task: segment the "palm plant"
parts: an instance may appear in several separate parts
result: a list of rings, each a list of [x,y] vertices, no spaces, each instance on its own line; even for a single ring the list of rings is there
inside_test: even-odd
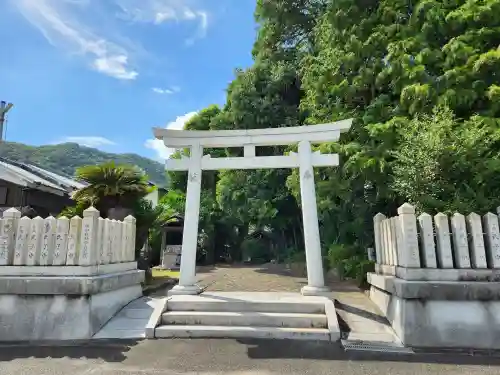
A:
[[[89,185],[73,193],[73,199],[78,202],[90,202],[102,212],[108,213],[112,209],[122,209],[131,210],[137,202],[151,192],[154,188],[150,187],[146,176],[143,171],[136,167],[127,165],[117,165],[113,162],[109,162],[104,164],[98,165],[85,166],[77,169],[76,174],[77,179],[82,181]]]

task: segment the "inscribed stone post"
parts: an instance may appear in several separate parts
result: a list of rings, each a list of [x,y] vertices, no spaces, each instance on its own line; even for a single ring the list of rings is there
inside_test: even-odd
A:
[[[116,241],[115,250],[117,254],[117,258],[118,262],[122,262],[124,261],[123,257],[122,244],[122,222],[118,221],[116,221]]]
[[[127,248],[128,254],[127,259],[130,261],[135,261],[136,236],[136,218],[130,215],[125,218],[125,220],[129,225],[128,224],[129,236],[129,243]]]
[[[17,226],[17,222],[21,215],[19,211],[14,208],[10,208],[3,213],[2,227],[0,233],[0,265],[11,265],[13,261]]]
[[[98,220],[97,229],[97,234],[96,245],[98,253],[97,264],[104,264],[106,257],[104,250],[105,248],[104,243],[105,243],[103,235],[104,235],[104,230],[105,220],[99,216]]]
[[[39,264],[43,266],[52,265],[54,254],[56,233],[57,221],[54,217],[50,216],[44,220],[43,226],[43,230]]]
[[[128,222],[124,221],[120,222],[121,230],[121,256],[122,262],[126,262],[128,261],[127,256],[127,248],[129,240]]]
[[[111,249],[111,221],[108,219],[104,219],[103,225],[104,224],[102,241],[103,247],[103,257],[101,260],[101,264],[107,264],[111,263],[112,256]]]
[[[483,234],[483,230],[480,216],[475,213],[470,213],[467,217],[467,221],[470,237],[471,261],[473,267],[476,268],[485,269],[488,267],[487,262],[484,241]]]
[[[391,238],[390,255],[390,265],[398,265],[397,258],[397,246],[396,229],[396,225],[397,217],[393,217],[389,219],[390,231]]]
[[[55,266],[62,266],[66,264],[67,251],[69,231],[70,229],[70,220],[64,216],[57,219],[56,230],[56,235],[54,253],[52,264]]]
[[[80,248],[81,231],[82,227],[82,220],[79,216],[75,216],[70,219],[70,226],[68,238],[67,250],[66,265],[76,265],[78,264]]]
[[[490,212],[483,216],[483,220],[485,232],[486,244],[487,248],[486,250],[488,261],[490,268],[500,268],[500,234],[498,216]]]
[[[381,213],[377,213],[374,217],[373,222],[374,228],[375,244],[376,258],[376,262],[377,264],[381,264],[382,260],[382,254],[383,250],[382,246],[383,242],[382,237],[381,223],[385,218],[386,220],[386,216]]]
[[[380,221],[380,231],[381,245],[380,260],[380,264],[384,265],[385,264],[386,264],[385,250],[387,245],[387,241],[385,227],[384,223],[386,219],[384,219]]]
[[[110,219],[110,259],[111,263],[117,263],[120,256],[116,254],[116,220],[112,219],[111,221]]]
[[[26,265],[33,266],[39,264],[43,231],[43,227],[44,221],[41,217],[35,217],[31,222],[30,236],[28,242],[28,251]]]
[[[28,246],[29,234],[30,236],[31,219],[27,217],[23,217],[18,220],[18,225],[16,235],[16,239],[14,255],[13,265],[19,266],[20,265],[26,265],[27,260]]]
[[[399,219],[401,227],[402,251],[401,251],[402,259],[400,259],[400,263],[401,267],[414,268],[420,268],[420,259],[417,234],[417,227],[414,207],[407,203],[406,203],[398,208]]]
[[[462,214],[456,213],[451,217],[451,224],[453,239],[453,250],[455,258],[456,266],[459,268],[471,268],[469,249],[467,237],[467,231],[466,227],[465,218]]]
[[[448,217],[444,213],[439,213],[434,216],[434,221],[436,230],[437,246],[438,263],[440,268],[454,268],[450,237],[450,230],[448,221]]]
[[[395,223],[396,239],[396,253],[397,261],[396,265],[401,267],[401,260],[403,256],[403,254],[402,256],[404,250],[402,233],[400,220],[396,217]]]
[[[79,261],[79,265],[84,266],[88,266],[97,264],[98,249],[96,247],[97,228],[98,222],[99,212],[95,207],[90,207],[83,212],[82,228],[82,232],[80,246]]]
[[[434,230],[432,222],[432,216],[426,213],[422,213],[418,218],[418,223],[420,235],[420,241],[422,252],[422,259],[424,263],[424,267],[429,268],[437,268],[437,264],[436,251],[434,239]]]
[[[390,236],[389,229],[390,229],[389,224],[389,219],[385,219],[382,223],[383,232],[384,236],[384,250],[383,257],[385,266],[386,265],[388,265],[390,260],[389,259]]]

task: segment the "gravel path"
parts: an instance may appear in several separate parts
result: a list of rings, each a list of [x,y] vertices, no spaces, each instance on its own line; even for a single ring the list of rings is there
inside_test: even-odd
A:
[[[207,287],[206,291],[234,291],[257,292],[300,292],[301,287],[307,284],[307,279],[293,276],[290,271],[286,270],[284,266],[269,264],[260,266],[244,266],[238,265],[218,266],[217,268],[207,271],[202,270],[199,274],[199,285],[203,287]]]

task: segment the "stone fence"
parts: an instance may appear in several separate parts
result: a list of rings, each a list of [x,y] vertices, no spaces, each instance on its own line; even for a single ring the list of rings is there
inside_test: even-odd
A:
[[[52,266],[75,266],[86,267],[121,263],[134,262],[135,256],[136,219],[130,215],[122,221],[105,219],[101,218],[98,210],[92,207],[84,211],[83,218],[76,216],[71,218],[63,217],[58,218],[50,217],[43,219],[39,217],[32,218],[22,217],[20,212],[14,208],[6,210],[0,220],[0,274],[3,267],[11,268]]]
[[[476,213],[447,215],[439,213],[433,217],[425,212],[416,217],[414,206],[403,204],[398,210],[398,216],[389,218],[379,213],[374,218],[374,227],[376,254],[375,272],[366,274],[370,287],[370,298],[383,312],[404,345],[416,347],[441,347],[479,349],[500,349],[500,326],[497,321],[500,311],[500,250],[499,215],[488,213],[482,216]]]
[[[471,213],[466,216],[457,212],[450,217],[440,212],[433,217],[427,213],[423,213],[416,218],[414,207],[406,203],[398,208],[398,216],[389,218],[379,212],[374,218],[374,225],[376,256],[376,261],[380,270],[388,270],[396,268],[429,269],[428,275],[433,270],[449,270],[453,269],[466,270],[483,270],[500,268],[500,244],[499,217],[491,212],[481,216],[475,213]]]

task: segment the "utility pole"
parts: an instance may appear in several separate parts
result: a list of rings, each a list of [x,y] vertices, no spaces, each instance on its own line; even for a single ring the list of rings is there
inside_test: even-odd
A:
[[[13,103],[6,103],[5,101],[1,101],[0,104],[0,142],[4,141],[3,137],[4,135],[4,127],[5,117],[8,111],[13,107]]]

